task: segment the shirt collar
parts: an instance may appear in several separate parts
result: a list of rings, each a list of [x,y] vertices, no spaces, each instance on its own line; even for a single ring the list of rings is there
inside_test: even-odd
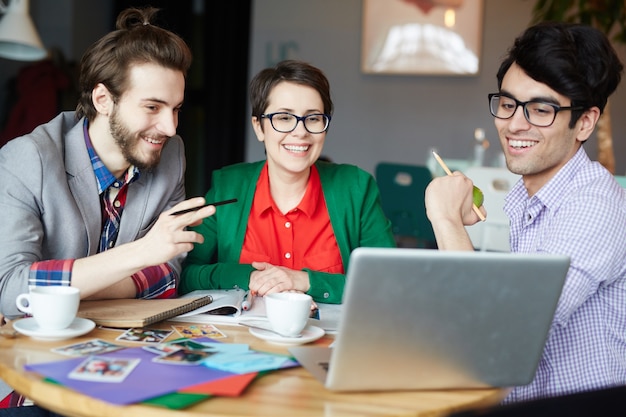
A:
[[[512,206],[520,204],[525,205],[534,201],[539,201],[544,205],[548,207],[557,206],[559,202],[563,201],[565,196],[570,190],[569,186],[576,174],[585,164],[589,163],[590,160],[583,147],[581,146],[573,157],[543,186],[537,192],[529,201],[528,193],[522,181],[518,181],[512,189],[506,198],[506,206]]]
[[[534,195],[547,206],[549,207],[565,200],[565,195],[569,192],[571,184],[577,172],[579,172],[582,166],[590,161],[583,147],[581,146],[573,157]]]
[[[260,174],[257,184],[256,192],[253,206],[256,215],[260,215],[268,209],[272,209],[279,214],[281,212],[275,204],[270,192],[270,187],[267,161]],[[310,217],[315,213],[321,193],[321,182],[317,168],[314,164],[310,169],[310,173],[306,191],[303,198],[296,208]]]
[[[107,168],[96,153],[90,138],[88,130],[88,120],[86,117],[83,124],[84,139],[98,186],[98,193],[101,194],[112,185],[114,185],[118,180]],[[139,178],[140,172],[138,168],[132,165],[131,165],[124,175],[123,183],[120,186],[124,184],[133,182]]]

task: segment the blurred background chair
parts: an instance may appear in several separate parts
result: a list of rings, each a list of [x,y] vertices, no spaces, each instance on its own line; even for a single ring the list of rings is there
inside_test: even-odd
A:
[[[486,221],[466,227],[475,249],[482,251],[495,251],[510,252],[509,235],[509,220],[503,209],[505,197],[514,184],[520,179],[519,175],[511,173],[507,168],[481,167],[468,167],[463,173],[478,187],[484,192],[484,206],[487,211]]]
[[[380,162],[375,169],[375,177],[380,191],[383,210],[391,223],[398,247],[436,248],[436,243],[431,224],[426,215],[424,199],[425,189],[432,179],[431,171],[425,166],[399,164],[387,162]]]

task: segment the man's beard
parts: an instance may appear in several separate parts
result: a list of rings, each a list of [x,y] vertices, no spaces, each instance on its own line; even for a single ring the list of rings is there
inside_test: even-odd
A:
[[[152,152],[145,158],[142,159],[142,155],[137,150],[141,140],[141,133],[133,134],[120,118],[116,109],[111,112],[110,121],[110,132],[117,145],[119,146],[122,153],[127,162],[141,170],[149,170],[157,166],[160,160],[161,154],[160,150]]]

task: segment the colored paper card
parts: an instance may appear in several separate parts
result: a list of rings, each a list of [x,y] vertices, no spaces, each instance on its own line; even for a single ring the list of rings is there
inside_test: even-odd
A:
[[[241,374],[270,370],[280,369],[298,366],[300,365],[288,356],[251,350],[245,352],[223,353],[216,354],[208,358],[204,361],[204,365],[211,368]]]
[[[211,394],[214,396],[230,396],[232,397],[241,395],[247,387],[256,377],[258,373],[247,373],[249,374],[238,375],[229,377],[216,381],[211,381],[190,386],[179,390],[180,393],[198,393]]]
[[[92,397],[115,404],[123,405],[139,402],[170,393],[191,385],[223,379],[235,375],[233,373],[200,365],[188,366],[181,366],[164,364],[153,362],[154,354],[140,347],[121,350],[104,354],[100,356],[139,358],[140,362],[122,382],[116,383],[110,383],[70,379],[68,375],[85,357],[45,363],[26,365],[24,369],[36,372],[45,377],[50,378],[65,386]]]
[[[182,393],[176,392],[156,397],[142,402],[142,404],[171,409],[183,409],[210,398],[211,396],[206,394],[188,393]]]

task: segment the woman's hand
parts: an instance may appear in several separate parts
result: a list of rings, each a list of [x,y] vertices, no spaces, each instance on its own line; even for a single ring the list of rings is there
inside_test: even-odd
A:
[[[304,271],[294,270],[286,267],[276,266],[266,262],[253,262],[252,265],[256,270],[251,273],[250,278],[249,287],[250,291],[257,295],[262,296],[270,293],[292,291],[299,291],[305,293],[309,290],[310,286],[308,273]]]

